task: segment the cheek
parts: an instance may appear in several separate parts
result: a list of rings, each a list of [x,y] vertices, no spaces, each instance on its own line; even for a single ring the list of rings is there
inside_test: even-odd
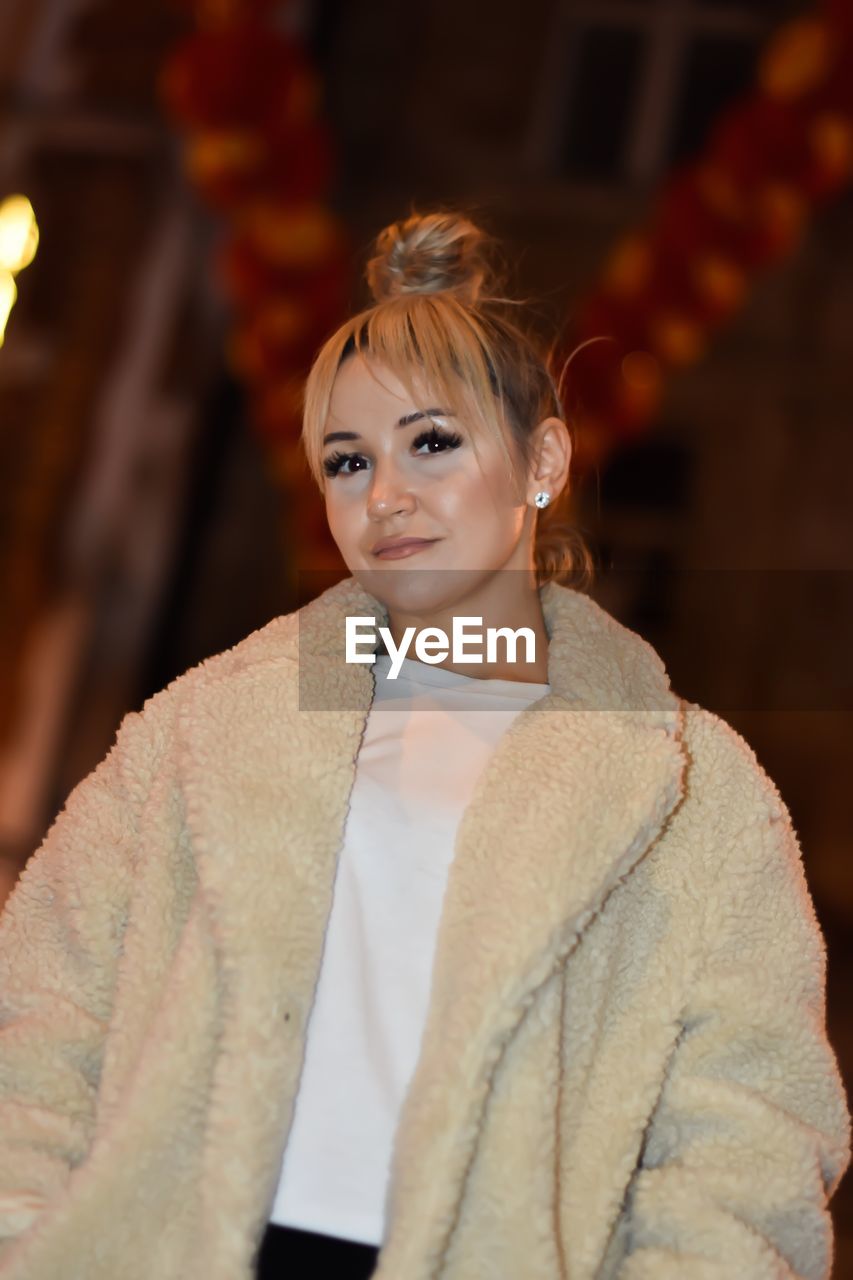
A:
[[[436,500],[446,515],[455,517],[458,523],[483,527],[484,523],[506,523],[517,505],[508,481],[501,470],[496,467],[485,472],[476,467],[458,470],[437,487]]]
[[[360,509],[364,508],[364,499],[363,488],[356,480],[348,485],[344,482],[331,482],[326,492],[325,499],[326,510],[329,517],[341,522],[351,521]]]
[[[327,523],[334,537],[338,540],[344,538],[353,525],[353,513],[352,504],[341,500],[340,494],[333,494],[326,496],[325,506]]]

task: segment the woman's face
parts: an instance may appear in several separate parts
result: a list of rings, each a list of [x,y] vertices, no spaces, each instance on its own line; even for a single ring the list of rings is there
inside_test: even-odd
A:
[[[414,385],[421,398],[414,404],[403,386],[387,368],[358,354],[348,357],[336,376],[324,435],[323,462],[326,478],[325,503],[330,531],[349,570],[371,594],[393,608],[415,610],[434,609],[463,596],[501,570],[532,570],[535,507],[530,506],[527,491],[515,488],[498,442],[481,429],[474,453],[471,424],[449,413],[419,381]],[[401,538],[429,539],[428,544],[397,559],[378,554],[377,542]]]

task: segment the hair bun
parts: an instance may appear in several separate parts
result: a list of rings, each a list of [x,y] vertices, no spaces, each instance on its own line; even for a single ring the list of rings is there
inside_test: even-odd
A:
[[[473,306],[480,297],[490,271],[484,253],[488,236],[463,214],[449,213],[414,214],[383,229],[374,242],[373,255],[366,264],[365,276],[375,301],[416,293],[453,292],[464,302]]]

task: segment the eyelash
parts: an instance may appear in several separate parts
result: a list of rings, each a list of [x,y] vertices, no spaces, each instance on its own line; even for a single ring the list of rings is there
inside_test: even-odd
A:
[[[412,442],[412,448],[419,448],[425,443],[441,444],[446,447],[433,453],[428,453],[422,456],[434,456],[447,450],[457,448],[462,442],[462,437],[456,433],[441,431],[434,426],[430,429],[422,432]],[[334,477],[340,472],[343,464],[352,459],[364,457],[357,452],[347,453],[337,451],[324,460],[323,467],[325,474],[329,477]],[[357,474],[351,471],[342,473],[348,475]]]

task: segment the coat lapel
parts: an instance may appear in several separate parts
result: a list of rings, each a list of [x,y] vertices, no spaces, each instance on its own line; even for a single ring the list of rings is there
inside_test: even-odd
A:
[[[685,757],[679,742],[681,708],[655,650],[584,595],[551,582],[540,593],[549,641],[550,694],[524,710],[501,740],[480,779],[459,828],[440,924],[430,1004],[419,1061],[399,1122],[389,1188],[387,1248],[397,1261],[440,1251],[474,1144],[491,1072],[538,987],[573,948],[609,893],[647,851],[680,798]],[[213,933],[224,1018],[213,1089],[205,1184],[211,1211],[260,1230],[269,1215],[290,1120],[361,735],[373,696],[373,668],[343,662],[344,618],[355,613],[388,623],[384,607],[349,577],[296,613],[279,619],[203,667],[185,687],[179,723],[182,778],[188,828]]]

